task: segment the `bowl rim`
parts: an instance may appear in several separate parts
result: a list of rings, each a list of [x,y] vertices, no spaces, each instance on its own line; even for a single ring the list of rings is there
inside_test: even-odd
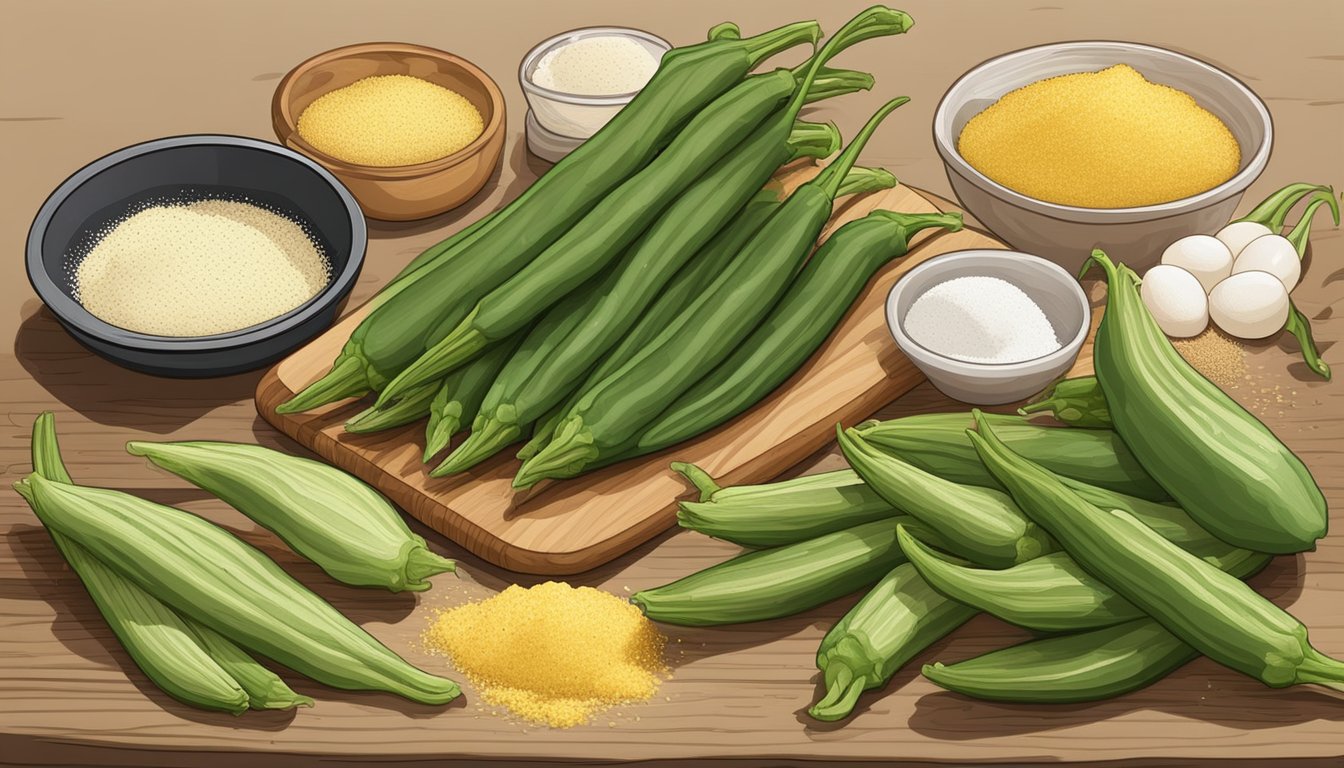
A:
[[[913,267],[894,284],[888,293],[884,311],[889,331],[897,345],[904,353],[911,345],[942,370],[960,374],[1011,373],[1016,369],[1031,368],[1043,369],[1063,358],[1073,358],[1077,356],[1091,329],[1091,304],[1079,280],[1057,263],[1036,255],[1011,249],[971,248],[941,254]],[[1043,268],[1048,273],[1062,279],[1062,284],[1070,286],[1070,295],[1076,299],[1082,310],[1083,320],[1078,329],[1069,340],[1062,342],[1059,348],[1046,354],[1024,360],[1001,362],[970,361],[945,355],[915,341],[903,328],[904,318],[895,316],[895,306],[899,298],[908,287],[908,280],[917,274],[973,257],[987,257],[993,260],[1028,260]]]
[[[352,44],[330,49],[311,56],[297,64],[282,77],[272,96],[271,108],[273,128],[280,144],[304,154],[338,172],[365,179],[380,180],[415,178],[432,174],[460,164],[476,156],[495,139],[505,123],[506,104],[501,90],[493,78],[472,61],[453,53],[424,45],[392,41],[378,41]],[[299,135],[297,126],[298,118],[290,108],[290,96],[297,79],[318,66],[371,53],[417,54],[462,68],[483,86],[491,103],[491,115],[476,138],[466,146],[451,154],[417,164],[393,166],[377,166],[348,162],[315,148]]]
[[[1246,190],[1262,173],[1271,155],[1274,135],[1272,115],[1261,98],[1241,80],[1221,68],[1190,55],[1159,46],[1116,40],[1086,39],[1058,42],[1015,49],[981,61],[961,75],[946,89],[934,112],[932,131],[935,148],[947,167],[996,197],[1016,207],[1064,221],[1095,223],[1095,218],[1121,218],[1134,221],[1165,218],[1205,207]],[[1261,120],[1264,136],[1243,168],[1222,183],[1197,194],[1157,204],[1119,208],[1092,208],[1052,203],[1020,193],[993,180],[969,164],[956,149],[954,138],[943,134],[940,128],[944,123],[950,124],[950,97],[964,82],[991,69],[1005,61],[1031,53],[1076,48],[1094,48],[1104,50],[1142,50],[1172,57],[1188,65],[1208,71],[1221,78],[1248,103]]]
[[[673,45],[662,37],[639,28],[609,25],[595,25],[575,28],[552,35],[530,48],[520,61],[518,72],[520,86],[525,93],[530,91],[554,101],[577,106],[614,106],[626,104],[639,94],[642,89],[619,94],[597,95],[577,94],[554,90],[533,82],[527,74],[528,67],[558,43],[567,38],[576,37],[588,33],[587,37],[595,37],[601,34],[620,35],[641,39],[664,47],[664,54],[673,49]]]
[[[352,194],[331,172],[303,154],[277,144],[253,138],[226,134],[188,134],[148,140],[117,149],[94,160],[72,173],[49,194],[34,217],[26,241],[25,263],[30,285],[61,323],[73,326],[78,332],[104,343],[130,349],[154,352],[204,352],[238,348],[275,337],[309,321],[350,292],[362,268],[367,248],[367,226],[361,210]],[[224,333],[205,336],[173,337],[146,334],[118,327],[99,318],[63,291],[50,276],[43,261],[42,244],[54,213],[77,188],[109,168],[151,153],[190,146],[227,146],[269,153],[300,164],[316,173],[332,188],[346,209],[351,227],[351,248],[344,267],[313,297],[283,314],[260,323]]]

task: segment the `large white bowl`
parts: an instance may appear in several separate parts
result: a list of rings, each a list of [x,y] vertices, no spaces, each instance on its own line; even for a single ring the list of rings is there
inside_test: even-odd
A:
[[[1019,401],[1040,391],[1071,368],[1090,329],[1090,304],[1077,279],[1058,265],[1032,255],[1002,250],[976,249],[940,255],[913,268],[893,286],[886,304],[887,323],[898,346],[941,392],[957,400],[978,405],[992,405]],[[977,363],[944,356],[917,343],[904,331],[904,319],[914,301],[927,290],[946,281],[965,276],[994,276],[1018,287],[1040,307],[1063,345],[1056,351],[1034,359],[1009,363]]]
[[[1096,246],[1137,269],[1156,263],[1167,245],[1185,235],[1214,232],[1230,220],[1246,188],[1262,173],[1270,155],[1273,134],[1271,117],[1263,102],[1246,86],[1227,73],[1197,59],[1157,47],[1123,42],[1089,41],[1052,44],[1013,52],[988,60],[966,73],[949,88],[936,110],[932,133],[953,191],[963,206],[1002,240],[1020,250],[1041,255],[1069,269],[1077,269]],[[967,122],[1008,92],[1049,77],[1101,69],[1123,63],[1133,67],[1151,81],[1183,90],[1225,123],[1241,147],[1240,170],[1226,182],[1197,195],[1158,205],[1112,209],[1095,209],[1049,203],[1018,193],[992,180],[969,165],[956,150],[956,141]]]

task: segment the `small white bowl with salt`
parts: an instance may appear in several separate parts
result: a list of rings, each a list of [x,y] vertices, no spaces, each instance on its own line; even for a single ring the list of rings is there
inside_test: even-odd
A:
[[[896,343],[940,391],[958,400],[979,406],[1015,402],[1038,392],[1072,367],[1090,327],[1090,305],[1080,283],[1061,267],[1042,258],[1014,251],[983,249],[949,253],[920,264],[898,281],[890,293],[886,305],[887,321]]]

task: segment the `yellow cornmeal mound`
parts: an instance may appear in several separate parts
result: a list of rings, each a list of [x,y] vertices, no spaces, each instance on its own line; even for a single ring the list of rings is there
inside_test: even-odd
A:
[[[1117,208],[1150,205],[1173,201],[1211,189],[1237,173],[1241,150],[1227,126],[1183,91],[1150,82],[1128,65],[1117,65],[1098,72],[1075,73],[1043,80],[1008,93],[968,122],[958,140],[958,151],[970,165],[1000,184],[1030,197],[1052,203],[1091,208]]]
[[[588,587],[575,588],[565,583],[548,582],[526,589],[515,584],[495,596],[440,613],[423,637],[428,648],[448,654],[456,667],[467,676],[488,703],[506,708],[526,720],[555,727],[570,727],[588,722],[595,713],[621,703],[649,700],[668,672],[662,658],[666,639],[636,606],[611,594]]]
[[[384,75],[369,77],[322,95],[300,114],[297,125],[298,135],[318,150],[349,163],[383,167],[410,165],[438,159],[460,150],[481,135],[484,125],[482,116],[473,104],[459,93],[422,79],[405,75]]]

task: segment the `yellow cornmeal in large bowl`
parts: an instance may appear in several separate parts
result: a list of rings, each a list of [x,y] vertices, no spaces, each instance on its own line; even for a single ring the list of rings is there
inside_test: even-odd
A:
[[[1096,72],[1085,72],[1052,77],[1009,92],[968,122],[958,137],[957,150],[971,166],[998,183],[1024,195],[1050,203],[1091,208],[1126,208],[1170,202],[1206,191],[1232,178],[1240,165],[1240,147],[1226,125],[1182,90],[1150,82],[1131,66],[1121,64]]]
[[[306,142],[322,152],[349,163],[381,167],[412,165],[439,159],[462,149],[480,136],[484,129],[484,121],[478,109],[461,94],[426,80],[406,75],[381,75],[369,77],[322,95],[302,111],[297,122],[298,133]]]
[[[513,585],[493,597],[444,611],[432,623],[423,638],[428,649],[446,653],[490,705],[503,707],[525,720],[558,728],[588,723],[596,713],[619,704],[646,701],[656,693],[667,672],[663,657],[666,639],[636,606],[614,595],[588,587],[575,588],[566,583],[548,582],[528,588]]]

